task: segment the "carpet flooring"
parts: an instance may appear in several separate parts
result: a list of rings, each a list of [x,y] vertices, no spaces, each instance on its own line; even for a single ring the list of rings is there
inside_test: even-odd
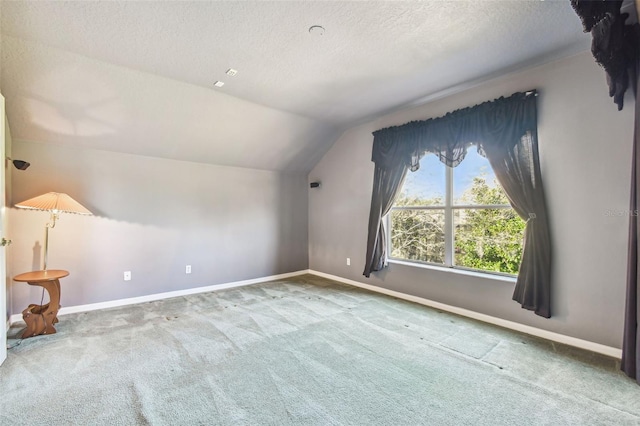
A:
[[[616,360],[574,349],[310,275],[279,281],[131,306],[59,317],[58,334],[8,342],[13,346],[0,370],[0,425],[635,425],[640,424],[640,387],[619,372]],[[20,323],[11,328],[10,335],[19,336]]]

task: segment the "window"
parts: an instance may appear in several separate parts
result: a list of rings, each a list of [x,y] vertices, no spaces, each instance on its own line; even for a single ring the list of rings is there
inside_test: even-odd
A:
[[[455,168],[447,167],[433,154],[426,155],[421,161],[421,168],[415,172],[408,172],[402,190],[388,216],[388,223],[391,259],[419,262],[498,273],[517,274],[521,256],[525,223],[511,207],[487,160],[474,149],[470,149],[462,163]]]

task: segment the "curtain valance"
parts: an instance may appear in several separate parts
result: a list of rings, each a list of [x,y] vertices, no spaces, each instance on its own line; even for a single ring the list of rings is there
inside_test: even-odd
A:
[[[457,110],[438,118],[410,122],[403,125],[384,128],[373,133],[374,137],[372,156],[372,161],[378,166],[384,168],[395,167],[400,162],[413,171],[419,169],[419,160],[425,153],[435,153],[446,165],[455,167],[463,160],[469,145],[476,144],[481,152],[491,148],[502,150],[508,150],[518,143],[527,132],[535,132],[537,124],[536,104],[535,97],[537,93],[533,90],[528,92],[519,92],[507,97],[503,97],[474,106]]]

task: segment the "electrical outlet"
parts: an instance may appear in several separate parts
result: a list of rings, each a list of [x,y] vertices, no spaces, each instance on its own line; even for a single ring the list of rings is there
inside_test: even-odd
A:
[[[191,274],[191,265],[186,265],[185,272],[187,274]]]
[[[350,266],[351,265],[351,261],[350,258],[347,258],[346,261],[347,266]]]
[[[131,279],[131,271],[125,271],[124,274],[124,280],[126,281],[130,281]]]

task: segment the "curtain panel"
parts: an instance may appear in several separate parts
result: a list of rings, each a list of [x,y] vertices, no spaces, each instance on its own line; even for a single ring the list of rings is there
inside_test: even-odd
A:
[[[600,1],[571,0],[572,6],[582,22],[584,31],[592,34],[592,53],[597,63],[604,69],[609,87],[609,93],[620,110],[624,108],[624,96],[631,82],[631,89],[635,96],[635,117],[632,161],[629,228],[626,301],[621,366],[621,370],[640,384],[640,333],[638,327],[640,320],[640,300],[638,292],[638,283],[640,279],[640,266],[638,262],[638,254],[640,250],[640,229],[638,216],[634,213],[639,210],[640,190],[640,102],[638,94],[638,85],[640,85],[640,25],[636,23],[632,25],[626,24],[630,15],[621,12],[622,0]],[[640,11],[635,8],[636,18],[640,20]]]
[[[638,254],[640,247],[640,236],[639,217],[635,214],[630,214],[628,251],[626,301],[625,305],[624,328],[621,367],[623,372],[640,383],[640,337],[638,327],[640,320],[640,299],[638,295],[638,282],[640,282],[640,266],[638,262]],[[640,101],[637,89],[640,84],[640,50],[634,71],[633,87],[636,94],[635,105],[635,121],[633,145],[631,184],[630,212],[635,213],[640,209]]]
[[[416,171],[420,166],[420,159],[427,153],[435,153],[446,166],[454,167],[462,162],[470,146],[476,145],[479,152],[487,157],[516,212],[527,222],[522,261],[513,298],[525,308],[547,318],[551,316],[550,305],[551,251],[548,220],[544,193],[540,173],[537,138],[537,91],[522,92],[449,113],[442,117],[419,121],[413,121],[403,125],[386,128],[374,132],[372,160],[375,164],[375,169],[368,234],[366,263],[363,275],[369,277],[372,272],[384,269],[387,249],[382,222],[382,218],[388,213],[400,189],[407,170]]]

